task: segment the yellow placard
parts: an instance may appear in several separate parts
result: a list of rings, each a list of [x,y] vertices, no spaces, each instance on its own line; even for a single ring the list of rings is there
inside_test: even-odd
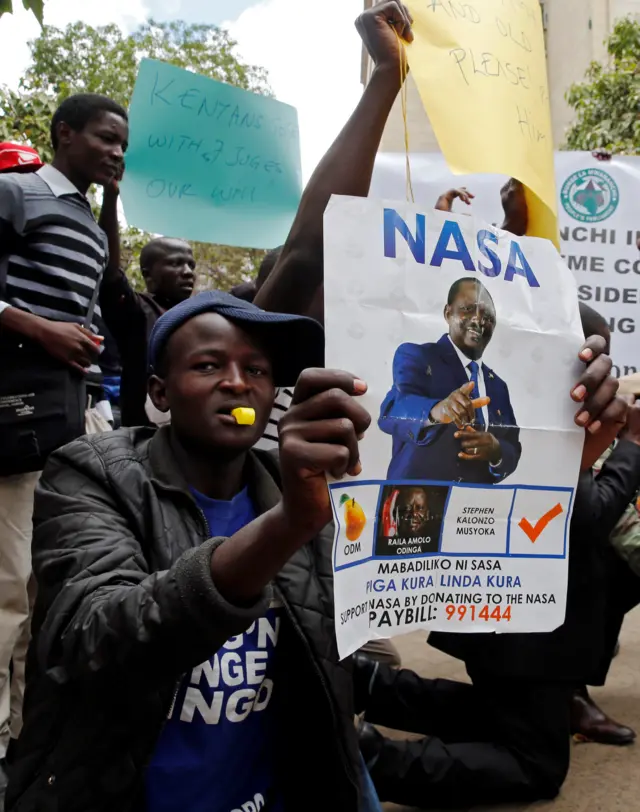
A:
[[[526,185],[529,210],[528,234],[547,238],[559,245],[553,148],[544,38],[539,0],[404,0],[413,17],[414,42],[406,48],[409,64],[441,149],[451,170],[457,174],[498,173],[514,177]]]

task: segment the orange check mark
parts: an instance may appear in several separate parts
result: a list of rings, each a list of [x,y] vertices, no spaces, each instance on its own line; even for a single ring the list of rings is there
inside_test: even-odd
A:
[[[533,525],[525,518],[520,519],[519,526],[533,544],[535,543],[549,523],[558,516],[564,512],[560,502],[546,513]]]

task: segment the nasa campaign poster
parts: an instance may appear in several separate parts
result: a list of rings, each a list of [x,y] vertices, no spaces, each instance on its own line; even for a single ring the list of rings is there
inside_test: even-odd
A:
[[[640,328],[640,289],[634,281],[640,273],[640,230],[637,215],[637,201],[640,197],[640,156],[614,156],[606,162],[598,160],[589,152],[555,152],[555,170],[559,201],[558,208],[562,256],[577,282],[579,300],[592,306],[607,319],[611,335],[612,372],[617,378],[639,372],[637,347]],[[504,218],[500,190],[508,177],[504,175],[478,174],[460,176],[452,173],[440,153],[412,153],[411,158],[413,192],[417,206],[432,208],[443,191],[464,186],[475,196],[471,207],[455,200],[453,212],[475,215],[490,223],[501,223]],[[406,157],[404,153],[378,153],[370,193],[373,198],[394,199],[404,197],[406,190]]]
[[[585,432],[573,424],[576,407],[569,393],[581,370],[577,355],[583,340],[574,278],[551,243],[538,238],[519,238],[473,217],[445,213],[410,204],[359,198],[333,197],[325,213],[326,366],[348,370],[369,383],[363,403],[372,415],[372,425],[360,444],[362,471],[358,477],[329,482],[336,531],[333,555],[337,636],[341,658],[368,642],[421,629],[456,632],[548,632],[562,624],[565,614],[569,527]]]

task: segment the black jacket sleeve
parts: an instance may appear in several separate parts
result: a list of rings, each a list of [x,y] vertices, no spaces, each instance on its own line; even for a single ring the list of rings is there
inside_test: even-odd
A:
[[[139,294],[134,291],[123,271],[119,270],[115,274],[104,278],[100,290],[100,307],[103,319],[114,338],[121,353],[125,352],[130,340],[146,340],[146,325],[144,312],[141,306]]]
[[[100,304],[103,320],[117,347],[121,365],[121,383],[120,398],[121,420],[123,426],[142,426],[151,425],[146,413],[145,406],[147,395],[147,354],[148,326],[142,298],[130,285],[124,273],[119,269],[105,277],[100,289]]]
[[[581,475],[579,486],[576,492],[576,503],[574,509],[574,516],[580,516],[582,525],[591,532],[592,537],[607,539],[613,530],[640,487],[640,446],[626,440],[620,440],[596,477],[589,472]]]
[[[33,566],[39,589],[36,607],[38,660],[54,679],[61,681],[112,666],[139,675],[166,677],[168,671],[176,675],[203,662],[231,638],[245,630],[268,609],[270,593],[267,589],[253,607],[241,608],[229,604],[218,592],[211,577],[210,561],[213,551],[224,539],[211,539],[182,555],[168,571],[153,572],[145,555],[144,542],[131,531],[119,507],[97,450],[83,438],[55,453],[49,460],[36,493],[34,521]]]

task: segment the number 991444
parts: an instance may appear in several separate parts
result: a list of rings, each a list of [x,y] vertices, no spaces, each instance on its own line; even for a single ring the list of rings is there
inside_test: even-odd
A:
[[[450,604],[445,607],[447,620],[456,620],[460,621],[467,620],[475,621],[478,620],[486,622],[492,621],[504,621],[509,622],[511,619],[511,605],[504,608],[497,606],[489,607],[488,605],[481,607],[474,605],[458,605]]]

